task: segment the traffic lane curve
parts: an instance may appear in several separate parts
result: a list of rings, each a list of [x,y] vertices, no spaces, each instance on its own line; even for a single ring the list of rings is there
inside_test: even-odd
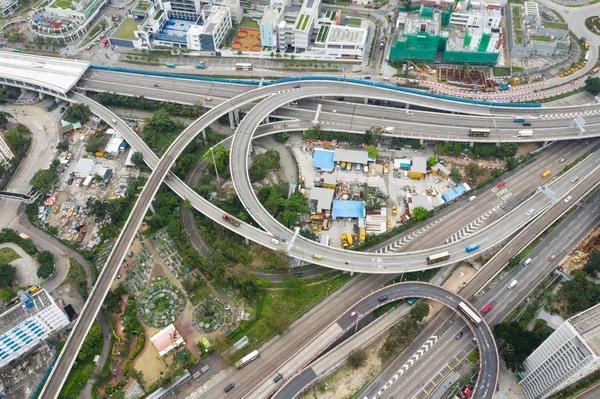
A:
[[[495,391],[499,366],[499,357],[496,345],[491,329],[477,309],[457,294],[442,287],[428,283],[414,282],[403,282],[381,288],[348,309],[346,314],[339,317],[337,323],[344,332],[352,328],[357,321],[356,317],[362,318],[385,304],[411,297],[416,297],[429,299],[439,302],[455,311],[466,323],[476,338],[480,352],[480,376],[474,390],[483,394],[474,397],[485,399],[492,398]],[[312,381],[307,374],[301,372],[279,389],[275,399],[288,399],[296,396],[289,396],[292,390],[284,388],[289,385],[293,385],[296,393]],[[483,320],[480,325],[474,325],[457,309],[459,302],[463,302]],[[349,313],[356,309],[359,311],[359,316],[349,318]],[[387,299],[380,301],[378,300],[385,295]],[[300,378],[301,383],[293,380]]]
[[[257,87],[256,85],[243,85],[230,83],[210,82],[190,79],[143,75],[132,73],[109,71],[93,70],[92,78],[86,78],[90,79],[104,80],[108,83],[116,83],[121,82],[131,84],[137,84],[141,89],[150,88],[149,85],[155,79],[164,79],[169,86],[174,86],[174,81],[179,86],[185,86],[184,90],[195,92],[206,90],[211,84],[210,89],[216,93],[237,90],[232,87],[237,87],[241,86],[243,90],[251,90]],[[484,112],[484,114],[514,115],[515,113],[532,116],[554,111],[559,112],[568,112],[583,111],[593,109],[598,109],[599,104],[587,104],[562,107],[518,108],[501,107],[491,106],[491,112]],[[473,109],[473,105],[461,103],[460,109],[467,113],[471,113]],[[426,98],[438,101],[449,101],[421,96],[422,98]],[[379,90],[379,88],[372,86],[363,86]],[[399,99],[394,101],[403,102],[403,99]],[[405,92],[398,92],[404,94],[410,94]],[[99,75],[100,72],[106,75]],[[222,97],[227,98],[224,94]]]
[[[291,236],[291,231],[269,216],[254,194],[247,171],[248,164],[247,153],[251,144],[252,134],[252,129],[258,125],[263,119],[263,115],[267,114],[279,104],[288,101],[290,93],[283,93],[263,101],[249,113],[248,113],[238,128],[238,132],[234,138],[231,154],[230,166],[235,188],[241,201],[253,216],[258,215],[255,219],[263,228],[279,237],[287,237]],[[374,273],[385,273],[400,272],[407,269],[414,270],[415,264],[411,265],[407,263],[405,268],[399,268],[397,264],[405,261],[400,254],[396,254],[394,260],[390,263],[391,256],[383,254],[375,258],[354,253],[352,257],[345,255],[343,250],[327,248],[306,240],[302,237],[296,238],[303,243],[301,251],[294,251],[310,262],[337,268],[338,266],[347,270]],[[421,270],[432,267],[432,265],[424,265],[426,256],[422,256],[417,267]],[[513,218],[508,224],[522,223],[513,227],[518,228],[527,221],[520,218]],[[354,266],[358,258],[364,258],[357,261],[363,265],[374,264],[367,269]],[[464,248],[462,242],[459,249],[455,252],[465,258]],[[319,254],[323,259],[309,259],[312,254]],[[480,238],[479,237],[471,239],[479,239],[482,244],[492,237]],[[547,206],[548,198],[542,198],[541,202]],[[446,249],[452,246],[456,249],[456,244],[449,244]],[[347,266],[347,262],[352,262],[353,266]],[[315,95],[312,92],[304,95]],[[444,264],[436,264],[437,268]],[[442,250],[443,246],[435,248]],[[453,259],[454,263],[459,259]],[[337,90],[343,91],[342,87]]]
[[[193,206],[217,222],[227,227],[232,228],[229,224],[225,223],[221,220],[222,211],[205,200],[175,177],[171,176],[167,182],[179,195],[190,200]],[[399,267],[395,263],[393,268],[388,269],[388,265],[382,264],[382,258],[378,256],[369,258],[364,263],[374,265],[368,269],[368,272],[385,273],[390,273],[416,269],[421,270],[433,267],[439,267],[455,262],[454,255],[451,257],[452,261],[444,263],[432,265],[425,265],[424,259],[426,250],[424,250],[422,255],[417,255]],[[361,272],[362,270],[354,265],[357,263],[352,259],[347,260],[348,265],[336,255],[321,263],[311,258],[311,254],[316,252],[310,252],[303,249],[297,249],[294,247],[291,254],[302,259],[325,266],[346,270]],[[260,244],[275,250],[284,248],[276,246],[272,243],[272,235],[261,230],[243,224],[239,227],[234,229],[237,233],[247,237]],[[136,134],[130,133],[138,143],[156,159],[156,157]],[[464,258],[465,256],[464,249],[460,243],[455,253]],[[268,220],[266,213],[261,213],[259,220],[264,222]],[[411,265],[410,260],[419,264],[418,266]],[[487,239],[482,239],[481,241],[482,245]],[[324,247],[318,247],[318,250],[324,249]],[[138,144],[132,144],[133,148]],[[277,236],[282,239],[285,236]],[[99,110],[103,107],[98,106]]]

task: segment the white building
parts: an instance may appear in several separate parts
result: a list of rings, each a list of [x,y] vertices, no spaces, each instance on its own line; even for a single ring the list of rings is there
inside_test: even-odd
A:
[[[494,28],[499,28],[502,19],[501,10],[494,7],[488,7],[487,3],[483,2],[471,2],[471,7],[468,11],[464,9],[465,5],[462,3],[457,3],[457,10],[453,12],[450,18],[450,24],[468,27],[481,28],[485,28],[489,29]]]
[[[360,27],[351,27],[345,26],[333,25],[330,26],[324,46],[326,55],[335,57],[337,59],[356,59],[361,60],[365,49],[368,33],[367,29]]]
[[[151,341],[156,348],[160,356],[163,356],[167,354],[172,350],[180,346],[185,344],[184,340],[176,329],[174,325],[171,324],[166,327],[158,332],[158,333],[151,337]]]
[[[279,38],[279,26],[282,21],[284,14],[284,8],[272,7],[268,7],[266,7],[262,18],[259,22],[261,41],[261,45],[264,47],[270,47],[274,49],[278,48]]]
[[[13,157],[14,159],[14,155],[11,150],[6,143],[3,136],[1,134],[0,136],[0,164],[8,163]]]
[[[0,315],[0,368],[1,368],[28,352],[55,332],[67,326],[69,321],[66,315],[46,291],[42,290],[32,295],[23,291],[19,291],[19,303]]]
[[[18,0],[0,0],[0,13],[1,15],[5,15],[18,6]]]
[[[187,36],[187,46],[189,50],[204,51],[218,51],[232,26],[232,21],[230,11],[227,7],[215,6],[209,6],[202,10],[204,17],[204,25],[193,25],[188,31]]]
[[[542,343],[524,362],[525,371],[520,374],[522,378],[523,393],[530,399],[545,398],[592,373],[600,368],[600,304],[599,304],[567,320]]]
[[[293,46],[297,49],[305,49],[309,48],[313,31],[321,9],[321,0],[304,0],[302,6],[294,23],[293,32]]]

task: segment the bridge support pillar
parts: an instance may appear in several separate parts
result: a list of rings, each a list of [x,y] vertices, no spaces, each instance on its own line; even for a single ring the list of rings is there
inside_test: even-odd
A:
[[[244,239],[245,240],[245,244],[248,245],[249,245],[249,240],[246,236]]]
[[[229,113],[229,117],[230,127],[231,129],[235,130],[235,121],[233,111],[230,111]]]
[[[44,93],[40,92],[36,93],[38,94],[38,98],[39,100],[43,100],[45,96]]]
[[[424,143],[424,139],[422,138],[420,138],[420,144],[423,145]]]
[[[201,134],[204,142],[205,141],[206,143],[206,130],[204,129],[202,129]]]
[[[364,98],[364,104],[367,105],[368,103],[368,98]]]
[[[233,110],[235,121],[236,124],[239,125],[240,121],[239,108],[238,110],[237,108]]]
[[[406,103],[405,106],[405,110],[408,112],[410,108],[410,104],[408,103]]]
[[[469,143],[470,147],[474,147],[474,142],[471,142]]]
[[[544,141],[543,143],[543,147],[544,147],[548,146],[549,142],[550,141]]]
[[[350,276],[354,276],[354,271],[351,271],[350,274]]]

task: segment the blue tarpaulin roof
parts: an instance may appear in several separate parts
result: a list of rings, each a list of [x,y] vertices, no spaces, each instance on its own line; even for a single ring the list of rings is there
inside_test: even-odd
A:
[[[334,151],[324,150],[318,148],[314,150],[313,159],[313,165],[315,168],[327,171],[333,171],[334,167]]]
[[[332,218],[361,218],[365,217],[365,210],[363,201],[339,200],[332,200]]]
[[[442,199],[446,202],[450,202],[471,189],[469,185],[466,183],[464,183],[446,193],[442,195]]]

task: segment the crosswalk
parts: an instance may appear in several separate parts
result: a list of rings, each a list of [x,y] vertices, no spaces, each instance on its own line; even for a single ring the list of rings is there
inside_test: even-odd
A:
[[[495,212],[499,209],[501,205],[497,205],[467,225],[457,232],[452,235],[447,239],[445,240],[444,244],[452,243],[463,239],[473,234],[481,224],[491,216]]]
[[[411,367],[437,342],[438,338],[437,336],[433,335],[422,345],[418,351],[413,354],[409,360],[397,371],[375,395],[372,399],[378,399],[389,387]],[[368,399],[366,396],[364,399]]]
[[[405,245],[414,239],[418,237],[424,233],[432,227],[444,220],[448,215],[436,220],[425,226],[411,233],[407,236],[405,236],[396,241],[391,243],[386,246],[374,252],[378,253],[384,253],[397,252]]]
[[[574,118],[578,116],[589,116],[596,115],[600,114],[600,108],[595,110],[586,111],[582,112],[564,113],[548,114],[544,114],[539,116],[540,119],[552,120],[557,119],[567,119]]]

